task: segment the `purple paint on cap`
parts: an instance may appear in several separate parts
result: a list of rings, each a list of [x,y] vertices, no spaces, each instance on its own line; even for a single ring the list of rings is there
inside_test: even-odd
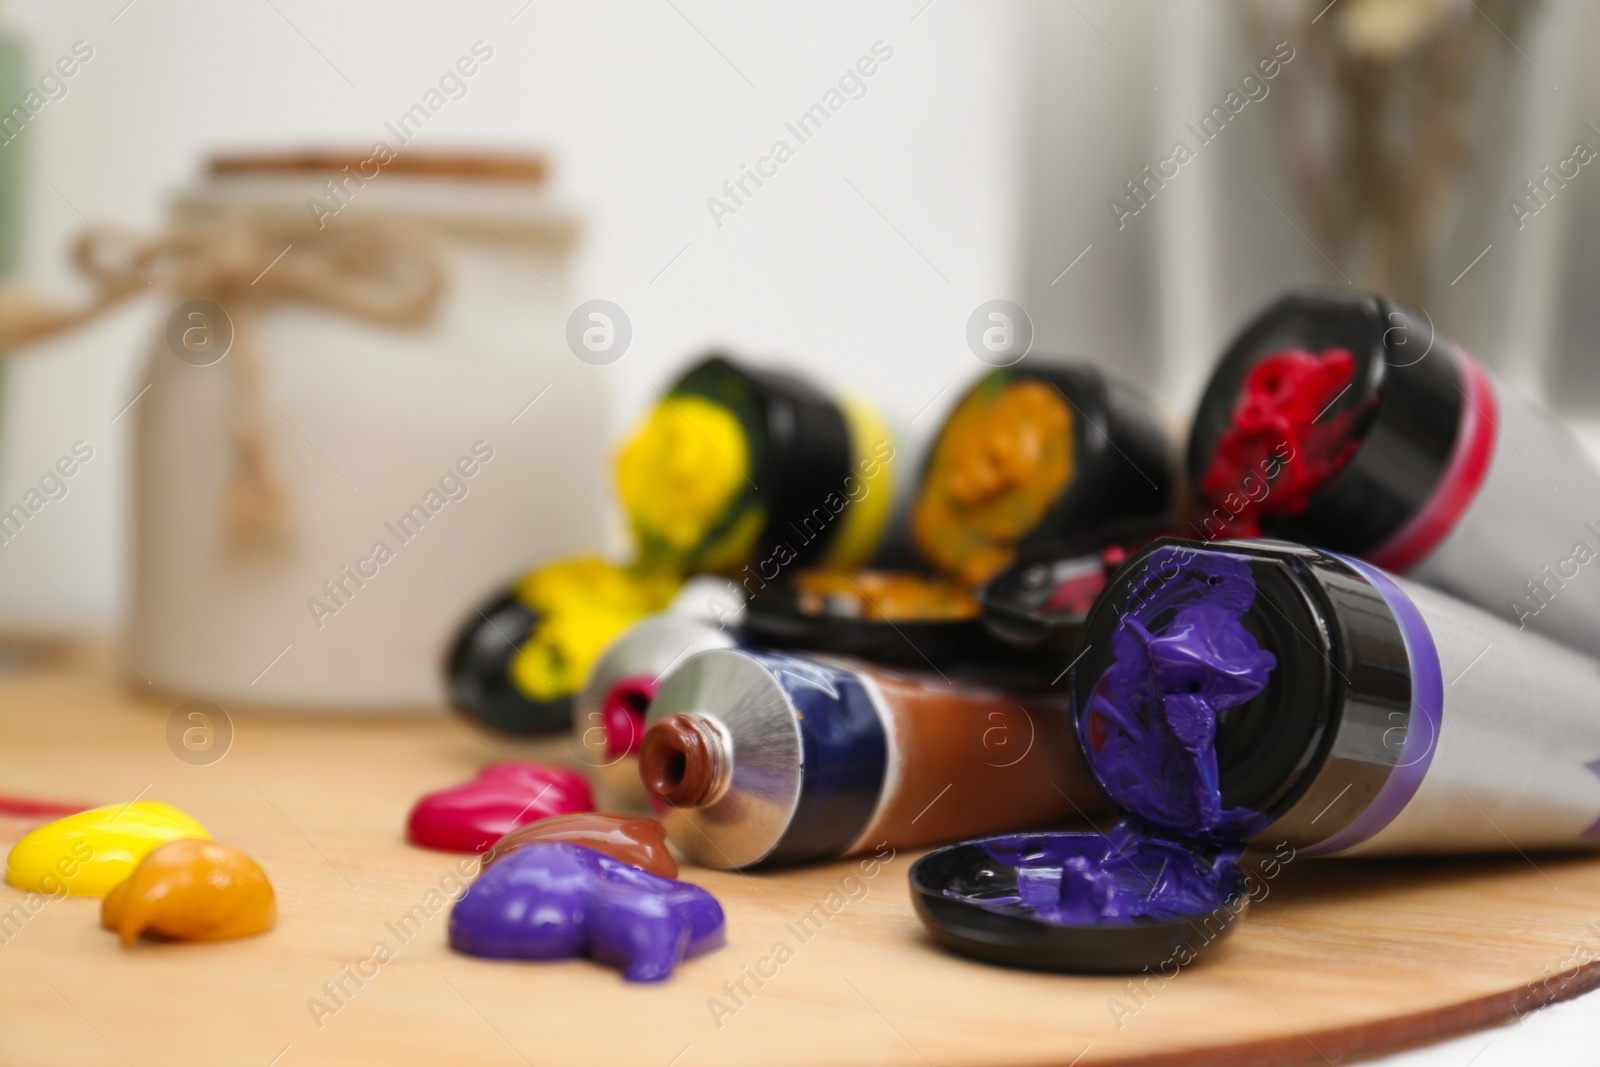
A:
[[[1180,919],[1215,908],[1239,891],[1242,878],[1235,863],[1240,847],[1214,848],[1151,836],[1131,820],[1123,820],[1109,834],[1079,833],[1004,835],[983,840],[983,849],[997,862],[1016,870],[1016,892],[1002,896],[965,894],[950,888],[944,895],[995,912],[1020,916],[1055,925],[1071,926]]]
[[[586,955],[603,964],[620,969],[627,980],[648,981],[667,978],[681,960],[721,947],[726,937],[723,910],[710,893],[699,887],[651,874],[589,848],[565,843],[527,845],[489,866],[454,905],[449,922],[449,943],[455,951],[483,957],[546,960]]]

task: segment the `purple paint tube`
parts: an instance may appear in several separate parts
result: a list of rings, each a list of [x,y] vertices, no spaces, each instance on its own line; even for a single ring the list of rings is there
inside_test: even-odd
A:
[[[1491,851],[1590,846],[1600,832],[1600,663],[1437,592],[1389,575],[1367,563],[1291,543],[1255,540],[1208,543],[1163,539],[1142,550],[1112,577],[1087,618],[1070,684],[1078,736],[1092,777],[1124,818],[1108,834],[1054,833],[991,838],[929,852],[910,871],[914,903],[936,939],[959,952],[1011,966],[1084,972],[1131,971],[1183,966],[1228,934],[1252,894],[1237,859],[1247,850],[1281,859],[1302,855]]]
[[[1162,836],[1271,849],[1285,843],[1301,855],[1485,851],[1589,846],[1600,837],[1600,663],[1437,592],[1394,577],[1364,562],[1289,543],[1265,541],[1203,543],[1163,540],[1133,559],[1109,584],[1086,624],[1083,651],[1072,678],[1078,728],[1090,770],[1111,799]]]

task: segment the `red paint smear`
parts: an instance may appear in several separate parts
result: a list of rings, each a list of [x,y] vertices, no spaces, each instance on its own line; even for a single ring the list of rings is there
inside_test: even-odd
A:
[[[46,815],[62,817],[73,815],[90,809],[94,805],[71,804],[37,800],[30,798],[0,796],[0,814],[16,816],[35,816]]]
[[[473,780],[424,796],[415,804],[408,821],[408,840],[426,848],[468,853],[481,852],[515,828],[554,815],[594,811],[591,789],[582,775],[568,769],[529,763],[503,763],[484,768]]]
[[[1319,418],[1351,383],[1356,360],[1346,348],[1328,348],[1319,355],[1300,349],[1285,349],[1270,354],[1252,366],[1246,376],[1228,427],[1220,434],[1211,462],[1199,484],[1202,496],[1224,514],[1222,537],[1260,537],[1263,516],[1299,513],[1308,505],[1313,494],[1346,463],[1360,445],[1346,435],[1354,414],[1353,410],[1319,423]],[[1252,498],[1252,483],[1267,490]],[[1237,513],[1226,501],[1243,502]]]
[[[605,734],[607,758],[614,759],[634,753],[641,747],[646,713],[657,691],[657,680],[650,676],[633,676],[617,681],[606,694],[602,709],[602,724]]]
[[[1487,474],[1493,456],[1498,424],[1498,408],[1492,384],[1473,360],[1458,350],[1457,357],[1462,376],[1463,408],[1449,463],[1432,495],[1399,532],[1366,556],[1370,562],[1387,570],[1402,573],[1419,563],[1450,533],[1479,490]]]

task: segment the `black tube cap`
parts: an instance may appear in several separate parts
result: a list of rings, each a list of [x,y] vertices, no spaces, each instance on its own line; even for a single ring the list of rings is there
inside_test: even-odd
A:
[[[1162,519],[1171,513],[1181,475],[1174,461],[1175,449],[1166,426],[1153,400],[1136,388],[1085,363],[1028,360],[1011,369],[1018,379],[1034,378],[1053,386],[1068,402],[1074,413],[1074,473],[1063,493],[1036,528],[1023,538],[1018,549],[1024,553],[1044,551],[1075,544],[1111,523],[1135,518]]]
[[[1046,685],[1053,684],[1073,660],[1090,609],[1111,577],[1136,551],[1154,539],[1172,533],[1167,522],[1135,519],[1112,524],[1095,532],[1067,540],[1059,548],[1029,551],[988,581],[979,592],[983,621],[987,631],[1019,652],[1017,659],[1033,668],[1033,681]]]
[[[1017,887],[1017,868],[994,858],[982,839],[939,848],[916,860],[908,873],[915,912],[937,942],[954,952],[988,962],[1025,969],[1086,974],[1118,974],[1181,968],[1227,939],[1249,904],[1243,870],[1232,865],[1229,886],[1220,904],[1177,918],[1065,926],[993,909],[975,901],[1014,895]],[[1008,843],[1061,838],[1062,834],[1005,835]]]
[[[510,674],[511,663],[538,625],[540,616],[512,593],[506,593],[471,616],[458,635],[446,663],[447,683],[454,708],[470,719],[497,731],[515,735],[539,735],[571,730],[572,702],[570,695],[549,701],[534,700],[517,688]]]
[[[1318,353],[1341,348],[1353,357],[1354,369],[1348,386],[1312,421],[1323,429],[1339,428],[1339,441],[1354,449],[1296,514],[1263,509],[1260,525],[1265,535],[1303,542],[1354,555],[1366,555],[1402,529],[1433,494],[1448,467],[1465,404],[1457,346],[1434,330],[1433,324],[1390,299],[1360,291],[1303,289],[1287,293],[1246,324],[1224,353],[1203,394],[1193,424],[1187,456],[1190,482],[1201,508],[1206,537],[1226,536],[1230,513],[1216,492],[1209,501],[1201,487],[1223,434],[1231,423],[1249,372],[1261,360],[1288,349]],[[1243,484],[1229,487],[1231,493],[1245,498],[1252,492]]]

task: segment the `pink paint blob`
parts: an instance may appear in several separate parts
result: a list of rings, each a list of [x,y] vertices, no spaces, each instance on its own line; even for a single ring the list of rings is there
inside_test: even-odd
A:
[[[607,757],[612,759],[637,752],[642,743],[646,714],[658,687],[655,677],[644,675],[626,677],[615,683],[607,693],[602,706],[602,722],[605,732]]]
[[[592,812],[595,806],[590,786],[582,775],[569,769],[529,763],[500,763],[485,768],[469,782],[423,796],[411,810],[406,834],[413,844],[437,850],[472,853],[484,852],[503,835],[525,824],[556,815]]]

